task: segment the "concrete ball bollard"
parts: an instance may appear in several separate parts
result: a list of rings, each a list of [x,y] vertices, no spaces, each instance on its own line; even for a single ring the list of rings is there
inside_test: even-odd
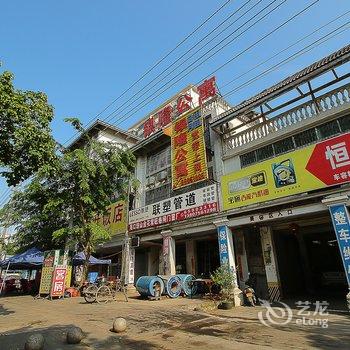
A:
[[[126,320],[123,318],[116,318],[113,323],[113,331],[117,333],[120,333],[125,331],[127,326]]]
[[[27,350],[42,350],[44,347],[44,338],[42,334],[38,333],[37,334],[33,334],[29,336],[25,343],[24,349]]]
[[[80,343],[83,338],[84,338],[84,334],[80,327],[71,327],[67,332],[67,343],[70,344],[76,344]]]

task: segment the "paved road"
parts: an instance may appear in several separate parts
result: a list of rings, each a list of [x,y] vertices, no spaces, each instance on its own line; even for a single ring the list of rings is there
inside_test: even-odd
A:
[[[193,300],[182,298],[157,301],[149,301],[133,298],[127,303],[121,301],[104,305],[88,304],[81,298],[75,298],[55,301],[35,300],[29,296],[17,296],[0,299],[0,350],[22,349],[27,335],[37,332],[45,334],[46,350],[65,349],[178,349],[204,349],[208,350],[257,349],[350,349],[350,320],[347,314],[338,315],[334,314],[327,316],[329,328],[323,328],[319,325],[306,326],[297,324],[298,317],[294,315],[292,320],[286,325],[276,325],[269,327],[262,325],[258,318],[258,312],[265,310],[260,307],[253,308],[241,307],[226,311],[216,310],[211,301]],[[79,346],[69,346],[64,343],[66,331],[72,324],[81,327],[87,336]],[[120,335],[110,331],[114,317],[125,317],[128,323],[127,331]]]

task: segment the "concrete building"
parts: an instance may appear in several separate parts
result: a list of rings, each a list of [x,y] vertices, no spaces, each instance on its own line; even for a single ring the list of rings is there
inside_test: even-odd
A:
[[[218,240],[216,222],[219,209],[219,184],[218,170],[221,166],[221,153],[219,136],[209,127],[211,121],[231,107],[216,93],[215,77],[198,86],[190,85],[171,98],[130,129],[136,135],[144,138],[131,148],[137,157],[136,176],[141,184],[135,197],[135,204],[129,215],[129,235],[140,237],[140,246],[135,249],[135,281],[139,276],[148,275],[186,273],[209,277],[210,273],[220,265],[220,257],[217,245]],[[184,168],[183,164],[189,167]]]
[[[348,289],[350,270],[350,241],[347,209],[350,187],[350,75],[349,71],[350,46],[346,46],[254,96],[213,119],[210,126],[221,137],[222,173],[217,175],[221,182],[222,203],[221,220],[225,221],[233,236],[239,283],[242,287],[249,274],[254,274],[258,296],[272,300],[286,299],[307,300],[312,297],[322,301],[340,297],[343,301]],[[233,120],[242,120],[240,124],[232,127]]]

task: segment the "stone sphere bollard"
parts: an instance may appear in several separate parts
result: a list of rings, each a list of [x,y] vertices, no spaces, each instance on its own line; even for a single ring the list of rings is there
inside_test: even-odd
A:
[[[44,346],[44,338],[42,334],[38,333],[39,334],[34,334],[29,336],[25,343],[24,349],[27,350],[42,350]]]
[[[70,344],[77,344],[81,342],[81,341],[84,337],[83,331],[78,327],[71,327],[67,332],[67,343]]]
[[[113,323],[113,331],[117,333],[120,333],[126,330],[127,324],[125,319],[123,318],[116,318]]]

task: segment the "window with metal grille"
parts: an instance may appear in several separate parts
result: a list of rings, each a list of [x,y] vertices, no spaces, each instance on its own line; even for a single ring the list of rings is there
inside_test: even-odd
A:
[[[154,189],[152,189],[146,192],[145,199],[146,205],[152,204],[162,200],[170,197],[171,184],[166,184],[166,185],[158,187]]]
[[[291,137],[275,142],[273,145],[275,155],[281,154],[292,150],[295,148],[294,144],[293,139],[294,138]]]
[[[241,166],[241,167],[245,167],[257,162],[256,154],[255,151],[251,151],[251,152],[244,154],[240,156]]]
[[[348,131],[350,130],[350,116],[348,115],[346,116],[345,116],[339,119],[339,121],[340,127],[343,132]]]
[[[265,146],[256,150],[256,157],[258,161],[273,157],[274,153],[272,145],[271,144],[266,146]]]
[[[339,134],[340,132],[339,124],[338,124],[337,120],[333,120],[333,121],[323,124],[317,127],[317,129],[319,133],[320,139],[328,138],[329,137]]]
[[[294,136],[295,145],[298,147],[305,146],[312,143],[317,141],[317,138],[316,129],[309,129]]]

